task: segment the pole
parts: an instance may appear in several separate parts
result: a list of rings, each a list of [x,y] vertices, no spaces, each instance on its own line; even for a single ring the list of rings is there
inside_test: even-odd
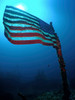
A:
[[[61,49],[56,49],[57,51],[57,53],[59,60],[60,67],[61,71],[62,83],[63,87],[64,95],[62,99],[65,100],[69,100],[70,96],[70,92],[68,83],[67,79],[67,75],[64,62],[61,51]]]
[[[57,38],[57,34],[56,34],[52,24],[52,22],[50,22],[50,27],[53,33],[55,34],[57,42],[57,48],[56,49],[59,60],[60,67],[62,80],[63,89],[64,95],[62,99],[65,100],[69,100],[70,94],[71,94],[69,89],[69,85],[68,84],[66,71],[65,66],[64,60],[62,55],[60,42],[58,36]]]

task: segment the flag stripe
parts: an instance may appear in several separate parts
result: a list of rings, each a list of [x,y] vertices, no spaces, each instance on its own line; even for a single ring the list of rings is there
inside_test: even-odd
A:
[[[4,22],[5,28],[7,26],[8,28],[10,28],[10,30],[13,30],[11,29],[12,27],[17,27],[18,26],[24,27],[25,26],[27,29],[28,27],[32,27],[37,29],[36,27],[30,25],[22,24],[22,25],[19,24],[14,24],[14,26],[13,26],[13,24],[11,24],[6,22],[6,24]],[[49,34],[49,33],[43,31],[41,29],[38,29],[40,31],[40,34],[44,35],[44,36],[50,37],[56,39],[56,35],[55,34]],[[11,28],[10,27],[11,27]]]
[[[14,19],[7,17],[2,18],[5,20],[3,21],[6,21],[10,23],[25,23],[25,22],[29,24],[35,25],[36,27],[40,27],[39,24],[26,20],[18,19]]]
[[[51,42],[56,43],[56,39],[48,37],[47,39],[44,35],[43,35],[37,32],[38,33],[34,32],[36,33],[26,33],[28,32],[24,33],[19,33],[15,34],[17,33],[11,33],[6,27],[7,32],[9,33],[11,37],[32,37],[37,36],[49,41],[53,41]]]
[[[33,44],[40,43],[44,45],[53,46],[55,48],[57,48],[57,44],[53,44],[53,43],[49,41],[49,44],[48,41],[44,41],[44,39],[42,42],[42,39],[38,40],[40,39],[35,40],[37,39],[31,40],[27,39],[29,40],[24,40],[20,41],[22,40],[16,40],[15,38],[15,40],[10,37],[9,35],[10,34],[5,31],[5,35],[10,42],[14,44]]]
[[[24,11],[14,7],[10,7],[6,6],[6,8],[5,12],[11,12],[9,13],[14,12],[14,14],[23,15],[21,16],[27,17],[25,16],[32,18],[36,20],[39,19],[37,17],[30,14]]]
[[[6,26],[11,27],[31,27],[39,29],[40,28],[38,28],[34,25],[26,23],[10,23],[6,21],[5,21],[2,23]]]
[[[39,24],[38,20],[35,20],[31,18],[24,16],[26,17],[24,17],[20,15],[10,13],[6,12],[5,12],[4,16],[14,19],[20,19],[32,21],[38,24]]]
[[[38,36],[30,37],[11,37],[11,35],[6,31],[7,34],[9,38],[11,38],[13,40],[19,41],[17,40],[21,41],[28,40],[40,40],[47,43],[54,44],[53,41],[48,40],[44,39],[43,38]],[[55,45],[57,45],[56,43]]]
[[[30,28],[34,29],[39,30],[38,28],[29,24],[14,24],[16,23],[12,24],[7,22],[3,22],[5,26],[9,27],[11,31],[12,30],[24,30],[28,28],[29,29]]]
[[[55,41],[57,40],[53,37],[51,37],[42,33],[42,32],[34,28],[32,31],[32,28],[30,29],[27,28],[27,29],[22,30],[22,32],[17,30],[14,30],[14,31],[9,28],[10,27],[5,26],[7,30],[9,33],[10,34],[15,34],[13,36],[25,36],[27,34],[32,34],[33,32],[34,35],[38,34],[39,36],[43,36],[45,39],[51,39],[51,40]],[[36,33],[37,34],[35,34],[35,33]],[[21,34],[22,35],[20,35],[20,34]]]
[[[40,30],[34,27],[19,27],[9,26],[10,30],[16,30],[14,31],[18,30],[22,30],[20,31],[25,30]]]

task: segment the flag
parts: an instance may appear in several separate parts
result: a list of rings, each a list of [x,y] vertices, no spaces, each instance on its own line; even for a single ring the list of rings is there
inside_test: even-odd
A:
[[[52,45],[53,47],[57,47],[57,40],[56,33],[55,33],[53,28],[51,24],[51,26],[35,16],[32,15],[24,11],[14,7],[10,6],[6,6],[6,7],[3,18],[3,22],[5,29],[5,35],[6,37],[11,43],[16,44],[31,44],[40,43],[44,45]]]
[[[52,22],[50,25],[45,22],[37,17],[30,14],[24,11],[14,7],[10,6],[6,6],[3,18],[3,22],[5,29],[5,35],[6,37],[11,43],[16,44],[33,44],[40,43],[44,45],[50,46],[54,46],[52,47],[56,48],[59,60],[60,65],[62,65],[63,64],[64,66],[64,63],[62,55],[61,50],[60,42],[58,37],[54,30],[53,25],[52,27]]]

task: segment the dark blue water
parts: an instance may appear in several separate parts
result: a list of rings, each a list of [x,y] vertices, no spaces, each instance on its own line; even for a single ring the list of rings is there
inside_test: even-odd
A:
[[[19,97],[16,95],[20,92],[21,92],[25,95],[37,95],[42,93],[43,92],[55,89],[61,89],[62,87],[62,83],[61,74],[58,61],[56,50],[52,47],[46,46],[41,45],[43,44],[39,44],[21,45],[14,45],[9,42],[4,35],[4,27],[2,21],[3,23],[3,15],[6,4],[7,5],[15,6],[20,3],[26,5],[27,9],[27,13],[28,12],[40,18],[49,24],[51,20],[53,23],[53,24],[55,31],[57,34],[59,38],[61,43],[63,56],[66,66],[68,81],[71,89],[75,89],[75,43],[75,31],[74,33],[75,25],[75,10],[74,12],[75,7],[74,6],[75,2],[71,0],[60,0],[62,1],[56,0],[36,0],[26,1],[22,0],[17,1],[17,0],[13,2],[13,0],[8,1],[6,0],[0,0],[0,91],[1,97],[5,95],[9,95],[11,99],[12,97],[16,98],[16,100],[19,100]]]

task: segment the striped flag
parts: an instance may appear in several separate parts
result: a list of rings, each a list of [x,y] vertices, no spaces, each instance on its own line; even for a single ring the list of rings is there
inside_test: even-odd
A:
[[[35,16],[32,15],[24,11],[14,7],[10,6],[6,6],[6,7],[3,18],[3,22],[5,29],[5,35],[6,37],[11,43],[16,44],[33,44],[40,43],[44,45],[50,46],[54,46],[52,47],[56,48],[57,52],[60,65],[61,66],[65,66],[61,51],[61,47],[59,39],[53,28],[52,23],[50,25],[46,23],[40,19]],[[65,71],[64,67],[62,67],[62,71]]]
[[[3,18],[3,22],[5,29],[5,35],[6,37],[11,43],[16,44],[31,44],[40,43],[44,45],[52,45],[53,47],[57,47],[57,38],[58,40],[56,33],[55,33],[53,28],[52,25],[50,25],[46,23],[40,19],[35,16],[32,15],[24,11],[14,7],[10,6],[6,6],[6,7]]]

